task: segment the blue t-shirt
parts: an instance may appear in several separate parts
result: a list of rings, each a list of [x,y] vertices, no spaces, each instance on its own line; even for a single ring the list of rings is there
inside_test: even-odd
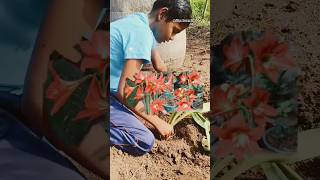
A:
[[[113,22],[110,25],[110,92],[118,92],[118,86],[125,62],[128,59],[140,59],[144,60],[144,63],[150,63],[151,59],[151,50],[155,47],[156,43],[153,33],[149,26],[148,16],[143,13],[136,13]]]

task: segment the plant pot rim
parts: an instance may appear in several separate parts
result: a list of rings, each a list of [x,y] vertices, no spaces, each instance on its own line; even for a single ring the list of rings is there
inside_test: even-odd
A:
[[[168,107],[177,107],[179,105],[174,104],[176,105],[173,105],[163,104],[163,106]]]
[[[270,131],[274,130],[275,128],[276,127],[272,127],[266,130],[264,135],[263,135],[262,139],[264,143],[267,148],[268,149],[275,152],[280,153],[288,153],[295,152],[295,150],[289,150],[287,151],[279,149],[275,147],[274,147],[270,144],[269,143],[266,138],[266,137]]]
[[[178,107],[177,105],[173,106],[175,105],[170,105],[164,104],[163,106],[165,110],[169,113],[171,113],[175,111]]]

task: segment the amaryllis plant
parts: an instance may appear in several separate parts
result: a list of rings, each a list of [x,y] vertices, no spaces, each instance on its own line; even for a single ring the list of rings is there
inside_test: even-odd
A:
[[[124,91],[127,103],[130,106],[134,108],[138,101],[142,101],[144,105],[147,114],[153,114],[157,115],[160,113],[166,114],[168,113],[186,111],[197,109],[201,109],[203,101],[203,87],[200,78],[200,74],[197,72],[193,72],[171,73],[165,74],[161,73],[157,74],[151,73],[147,74],[144,72],[140,72],[135,75],[133,80],[128,80]]]
[[[161,74],[147,74],[143,72],[140,72],[135,75],[133,80],[128,79],[124,92],[125,92],[126,104],[134,108],[138,102],[142,101],[144,105],[146,113],[158,115],[170,115],[168,123],[174,126],[190,114],[196,123],[205,130],[205,135],[202,140],[202,146],[206,151],[210,151],[210,121],[201,113],[210,111],[203,109],[203,85],[201,81],[201,77],[198,72],[192,71],[194,72],[186,72]],[[209,109],[208,105],[205,109]]]
[[[212,99],[211,108],[211,118],[213,123],[212,130],[214,137],[214,147],[216,157],[224,157],[230,155],[234,155],[238,160],[255,153],[268,150],[278,152],[290,152],[296,150],[297,132],[296,126],[297,122],[296,116],[297,98],[297,86],[298,70],[289,54],[289,47],[287,43],[282,42],[269,32],[263,33],[242,32],[233,34],[224,40],[223,43],[215,48],[211,71],[212,71],[211,81],[212,86],[211,95]]]
[[[48,67],[48,78],[45,87],[45,103],[47,107],[49,124],[51,124],[52,130],[61,140],[68,144],[79,144],[93,123],[97,121],[104,120],[108,108],[107,99],[109,90],[107,85],[108,81],[107,75],[109,75],[109,59],[108,55],[109,45],[109,35],[108,31],[98,30],[94,32],[86,39],[79,41],[78,46],[79,51],[82,55],[82,58],[80,62],[75,64],[74,62],[65,58],[57,52],[52,53]]]

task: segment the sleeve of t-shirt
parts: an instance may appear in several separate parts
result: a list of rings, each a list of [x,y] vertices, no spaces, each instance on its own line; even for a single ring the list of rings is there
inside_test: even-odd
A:
[[[152,49],[155,49],[157,44],[157,42],[155,38],[153,36],[153,44]]]
[[[130,30],[132,31],[128,32],[127,36],[124,40],[124,50],[124,59],[143,59],[145,64],[146,63],[150,63],[151,61],[151,51],[154,45],[153,37],[148,31],[144,30]]]

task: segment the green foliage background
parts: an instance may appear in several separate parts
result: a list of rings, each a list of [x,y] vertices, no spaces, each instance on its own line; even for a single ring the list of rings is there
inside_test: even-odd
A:
[[[210,24],[210,0],[208,0],[207,4],[207,8],[203,17],[203,13],[205,6],[206,0],[190,0],[191,8],[192,6],[193,15],[193,19],[196,24],[202,26],[209,26]]]

